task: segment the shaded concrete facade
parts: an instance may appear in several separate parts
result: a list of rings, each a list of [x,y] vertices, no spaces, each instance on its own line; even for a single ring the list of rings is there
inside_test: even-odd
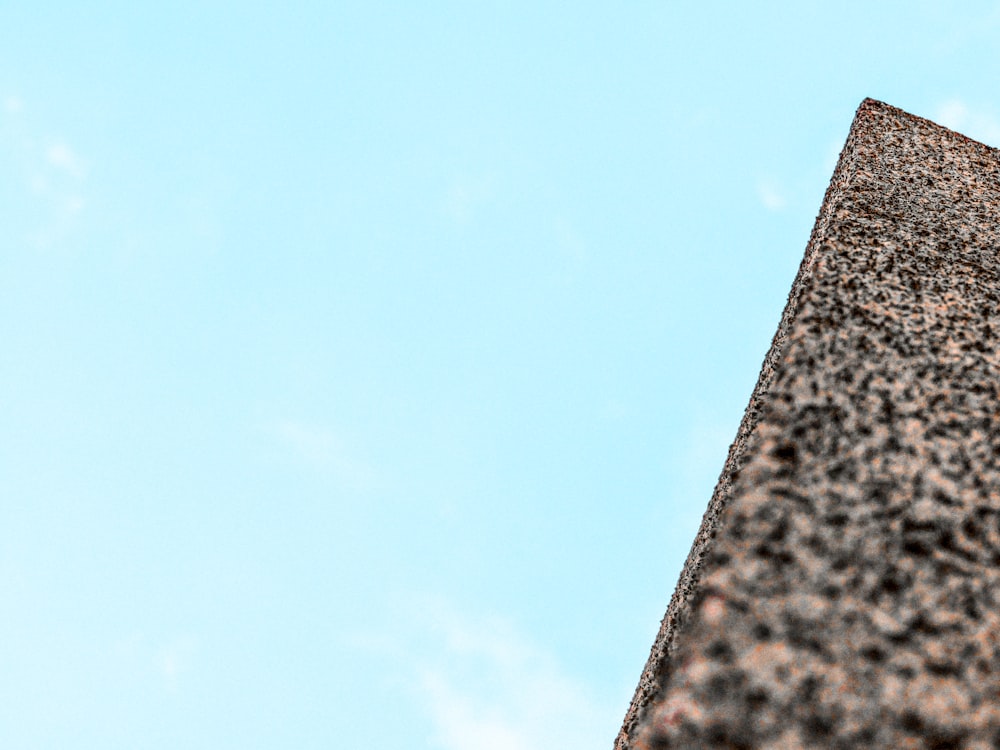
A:
[[[827,192],[775,338],[616,742],[616,750],[664,750],[668,748],[1000,748],[1000,152],[880,102],[865,100],[857,114]]]

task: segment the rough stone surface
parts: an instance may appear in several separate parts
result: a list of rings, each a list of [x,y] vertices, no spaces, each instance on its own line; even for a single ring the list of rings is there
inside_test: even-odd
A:
[[[860,107],[833,177],[775,338],[615,746],[617,750],[665,750],[669,748],[1000,748],[1000,152],[880,102],[866,100]]]

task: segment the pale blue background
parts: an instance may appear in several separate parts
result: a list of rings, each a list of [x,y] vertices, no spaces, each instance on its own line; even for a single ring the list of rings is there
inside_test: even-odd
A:
[[[4,3],[0,18],[0,746],[22,749],[377,748],[459,750],[609,749],[767,350],[854,109],[870,95],[1000,146],[1000,7],[997,3],[363,2]]]

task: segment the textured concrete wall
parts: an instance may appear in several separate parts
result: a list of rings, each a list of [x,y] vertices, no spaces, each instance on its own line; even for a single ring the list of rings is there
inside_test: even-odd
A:
[[[858,110],[770,351],[617,741],[616,750],[664,750],[668,748],[1000,748],[1000,152],[884,104],[867,99]]]

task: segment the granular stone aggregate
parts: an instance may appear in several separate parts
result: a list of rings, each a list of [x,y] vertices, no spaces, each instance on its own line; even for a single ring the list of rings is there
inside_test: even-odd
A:
[[[963,748],[1000,749],[1000,151],[880,102],[865,100],[857,112],[769,353],[616,743],[616,750],[664,750],[676,748]]]

